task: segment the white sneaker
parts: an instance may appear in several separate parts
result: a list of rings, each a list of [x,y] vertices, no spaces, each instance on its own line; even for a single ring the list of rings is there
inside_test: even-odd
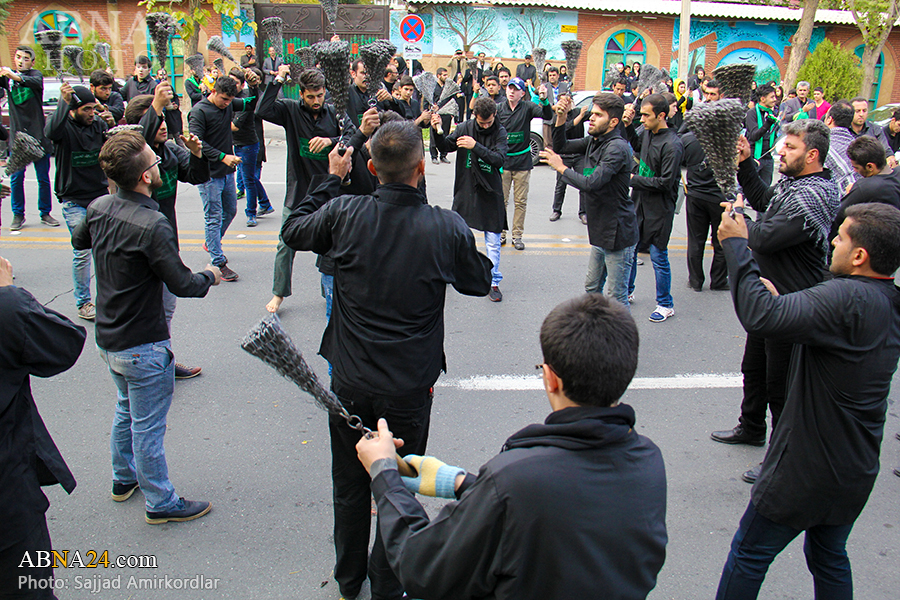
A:
[[[650,314],[649,321],[656,323],[662,322],[669,318],[674,316],[674,309],[660,306],[657,306],[654,312]]]

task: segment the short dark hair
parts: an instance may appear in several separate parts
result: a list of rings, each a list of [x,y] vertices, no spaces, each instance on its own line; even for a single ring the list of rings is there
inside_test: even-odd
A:
[[[702,71],[705,73],[705,70],[703,66],[701,65],[697,65],[694,70],[694,73],[695,75]]]
[[[498,78],[501,73],[505,72],[508,74],[506,75],[511,75],[511,72],[506,66],[499,68],[497,72]]]
[[[313,68],[309,68],[302,71],[297,82],[302,92],[319,90],[325,87],[325,78],[321,71]]]
[[[216,79],[214,86],[215,92],[229,96],[235,97],[239,95],[240,91],[237,86],[237,84],[230,76],[221,76]]]
[[[813,91],[815,92],[817,91],[824,94],[824,89],[820,86],[816,86]]]
[[[356,59],[358,60],[354,60],[351,64],[351,71],[356,72],[359,70],[359,66],[361,65],[365,66],[362,60],[360,59]]]
[[[869,100],[861,96],[858,96],[851,99],[850,102],[851,105],[858,102],[864,102],[868,105]]]
[[[654,93],[649,95],[643,100],[642,105],[646,104],[652,108],[654,117],[660,114],[667,116],[669,111],[670,102],[666,100],[663,95]]]
[[[593,99],[593,104],[597,106],[606,113],[610,119],[617,119],[621,122],[624,111],[624,100],[615,94],[606,92],[602,92],[595,95]]]
[[[852,224],[848,225],[847,233],[855,246],[864,248],[868,252],[871,269],[880,275],[891,276],[900,266],[900,210],[893,206],[881,203],[863,203],[847,207],[844,218],[853,220]]]
[[[142,135],[133,131],[124,131],[111,136],[102,146],[99,158],[99,163],[105,174],[121,188],[127,190],[133,190],[137,185],[146,167],[142,156],[143,150],[147,145]]]
[[[20,45],[16,47],[17,52],[18,51],[29,54],[32,60],[34,60],[36,55],[34,50],[30,47],[26,45]]]
[[[709,79],[706,83],[706,87],[709,88],[719,89],[721,87],[720,86],[719,82],[715,79]]]
[[[839,100],[834,103],[828,111],[828,115],[833,119],[835,125],[838,127],[850,128],[851,127],[854,114],[854,110],[850,103],[845,100]]]
[[[851,161],[861,166],[864,166],[870,163],[874,164],[879,171],[885,167],[886,163],[885,151],[883,145],[875,138],[871,136],[865,135],[857,138],[850,143],[847,149],[847,154]]]
[[[444,67],[438,67],[436,71],[436,75],[439,75],[443,73],[448,71],[448,69]]]
[[[547,70],[548,73],[554,72],[558,74],[559,74],[559,69],[555,66],[550,66]]]
[[[564,302],[553,309],[544,320],[540,332],[540,342],[544,361],[562,381],[563,392],[568,399],[580,405],[605,407],[613,404],[624,394],[634,375],[638,364],[639,336],[637,326],[626,308],[602,294],[583,294]]]
[[[230,69],[228,74],[229,76],[237,78],[242,85],[245,80],[243,69],[239,67],[235,66]]]
[[[493,81],[500,85],[500,82],[498,77],[493,75],[486,77],[485,82]]]
[[[805,146],[807,151],[814,149],[818,151],[818,161],[820,166],[824,165],[830,146],[830,130],[823,122],[816,119],[802,119],[783,124],[782,131],[787,135],[795,135],[801,138]]]
[[[496,102],[487,96],[479,96],[475,101],[473,107],[473,112],[475,116],[485,119],[495,115],[497,111],[497,106]]]
[[[900,109],[896,109],[898,110],[894,110],[892,114],[891,119],[895,121],[900,121]]]
[[[97,69],[92,72],[89,79],[89,84],[96,87],[111,85],[115,82],[113,78],[106,70]]]
[[[138,55],[135,59],[135,66],[139,65],[143,65],[152,66],[152,61],[145,55]]]
[[[138,124],[143,116],[153,103],[154,95],[148,94],[133,97],[127,104],[124,115],[127,124]]]
[[[627,78],[621,76],[617,76],[613,81],[611,87],[612,88],[620,84],[627,89],[628,87],[628,83]]]
[[[775,94],[776,92],[775,87],[767,83],[763,85],[757,87],[757,97],[762,98],[770,94]]]
[[[418,127],[409,121],[404,120],[397,122],[390,122],[381,125],[371,139],[370,146],[370,152],[375,169],[382,184],[393,183],[404,183],[409,180],[424,155],[421,133]]]
[[[408,86],[413,86],[414,88],[414,83],[412,78],[408,75],[403,75],[397,82],[401,87]]]
[[[254,45],[248,44],[245,46],[245,50],[247,48],[251,48],[252,50],[253,46]]]
[[[673,93],[669,92],[663,92],[662,95],[668,105],[670,106],[673,104],[677,103],[677,99],[675,95]]]

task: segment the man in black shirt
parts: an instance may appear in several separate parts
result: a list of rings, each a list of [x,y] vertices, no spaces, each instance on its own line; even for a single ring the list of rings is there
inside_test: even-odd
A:
[[[335,261],[333,310],[319,350],[333,367],[332,389],[344,405],[368,427],[375,428],[378,418],[389,415],[393,431],[406,441],[400,453],[424,453],[427,441],[434,383],[445,364],[443,311],[448,284],[467,295],[486,296],[490,289],[491,262],[476,250],[474,237],[462,218],[454,212],[430,205],[416,187],[425,167],[420,131],[409,122],[392,122],[382,125],[370,141],[370,168],[383,184],[370,196],[340,196],[341,180],[351,167],[353,150],[340,156],[336,147],[329,155],[329,177],[300,203],[283,225],[282,238],[290,248],[324,254],[332,250]],[[368,571],[373,599],[400,600],[404,591],[386,560],[384,547],[378,533],[368,561],[371,503],[368,474],[358,460],[355,447],[360,435],[338,418],[329,419],[333,465],[336,562],[334,573],[344,598],[356,597]]]
[[[59,226],[59,222],[50,214],[52,206],[49,172],[52,145],[44,133],[45,120],[43,110],[43,77],[41,72],[32,68],[34,60],[34,52],[29,46],[18,46],[15,55],[16,71],[6,68],[0,69],[0,86],[8,91],[8,101],[10,121],[10,130],[9,139],[14,141],[17,131],[27,133],[41,143],[45,153],[43,157],[34,162],[34,169],[38,182],[38,205],[42,224],[54,227]],[[25,168],[11,175],[10,180],[13,221],[10,227],[11,232],[21,229],[25,220],[24,176]]]
[[[98,291],[97,346],[117,388],[118,400],[111,435],[113,474],[112,499],[125,502],[139,486],[146,499],[146,522],[152,524],[193,520],[210,512],[209,502],[185,500],[177,495],[169,479],[163,443],[166,427],[166,418],[174,390],[174,359],[163,309],[163,285],[179,297],[204,297],[210,286],[220,283],[220,271],[210,264],[201,273],[192,273],[179,258],[175,229],[150,195],[164,184],[159,169],[161,159],[146,143],[142,135],[132,131],[115,134],[104,146],[98,158],[103,169],[118,186],[117,194],[104,196],[91,204],[84,219],[73,232],[72,242],[75,249],[93,251],[97,266]]]
[[[882,127],[882,131],[890,147],[892,153],[896,154],[900,149],[900,109],[893,111],[890,121]]]
[[[354,126],[359,127],[361,123],[362,115],[369,109],[365,66],[361,60],[355,60],[351,65],[350,73],[352,80],[348,96],[347,114]],[[377,106],[380,111],[387,110],[394,110],[394,104],[389,90],[384,88],[380,83],[373,83],[377,88],[376,96]]]
[[[138,95],[152,94],[158,82],[151,74],[151,60],[146,56],[139,54],[135,60],[134,75],[128,79],[121,93],[126,103]]]
[[[435,88],[431,104],[440,108],[449,103],[456,100],[452,97],[446,98],[442,104],[440,100],[447,80],[450,72],[444,67],[439,67],[436,71],[436,76],[438,83]],[[446,163],[450,164],[450,160],[446,157],[446,153],[439,153],[437,145],[432,143],[430,146],[430,153],[433,164]],[[444,135],[449,134],[452,122],[452,115],[446,114],[439,115],[442,131]],[[430,131],[430,139],[434,141],[437,131],[433,126]]]
[[[249,97],[240,98],[237,83],[230,77],[220,77],[216,80],[213,91],[191,109],[188,119],[190,133],[197,136],[203,143],[202,152],[210,163],[210,180],[198,187],[203,202],[205,219],[205,249],[209,252],[212,264],[221,269],[223,281],[236,281],[239,276],[229,267],[220,243],[236,213],[236,190],[234,178],[235,169],[242,161],[233,152],[232,118],[235,111],[253,110],[257,102],[259,80],[254,75],[250,82]]]
[[[98,162],[98,158],[108,124],[95,116],[98,103],[88,88],[64,83],[59,90],[61,95],[56,111],[45,124],[45,136],[55,144],[55,159],[56,163],[55,190],[58,199],[63,206],[63,215],[71,232],[83,219],[89,204],[96,198],[108,193],[108,181]],[[91,274],[91,256],[89,251],[73,249],[73,268],[74,295],[79,317],[92,321],[95,316],[95,307],[91,300],[90,284]]]
[[[99,105],[97,116],[104,119],[112,127],[123,118],[125,111],[125,104],[123,98],[120,93],[113,90],[114,78],[105,70],[98,69],[92,72],[90,76],[90,88],[96,99]]]
[[[64,316],[42,305],[29,293],[13,284],[12,264],[0,256],[0,428],[2,440],[0,444],[0,525],[0,589],[8,598],[55,598],[48,586],[32,592],[18,580],[20,576],[52,584],[53,570],[49,563],[42,567],[35,565],[40,552],[50,555],[51,545],[45,515],[50,503],[40,487],[58,484],[70,494],[77,483],[40,417],[30,386],[31,376],[44,378],[54,376],[72,367],[80,356],[86,336],[84,328],[76,326]]]
[[[802,292],[782,294],[763,278],[747,244],[754,244],[740,213],[733,220],[726,209],[718,232],[727,260],[737,316],[748,333],[793,344],[786,384],[786,401],[748,505],[733,540],[718,587],[717,600],[756,598],[772,560],[795,538],[805,531],[804,553],[817,598],[848,599],[854,597],[851,567],[846,548],[847,539],[873,488],[879,471],[879,456],[891,383],[900,357],[900,293],[891,275],[900,267],[900,211],[883,203],[866,203],[850,207],[836,237],[830,270],[834,278]]]
[[[245,53],[241,56],[240,60],[240,64],[242,68],[248,68],[257,66],[257,61],[253,46],[250,44],[245,45]]]
[[[536,68],[533,63],[531,54],[526,54],[524,58],[524,63],[519,64],[516,68],[516,77],[528,83],[533,87],[536,87]]]

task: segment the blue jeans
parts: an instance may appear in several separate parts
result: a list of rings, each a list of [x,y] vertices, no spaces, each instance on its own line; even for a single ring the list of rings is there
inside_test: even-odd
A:
[[[74,293],[77,309],[91,301],[90,283],[92,266],[91,250],[73,250],[73,273]],[[78,225],[86,216],[86,208],[72,202],[64,202],[62,212],[68,228],[71,234]]]
[[[751,600],[756,599],[769,566],[776,556],[803,531],[776,523],[757,513],[751,501],[743,516],[732,542],[730,551],[719,583],[716,600]],[[812,573],[816,600],[851,600],[853,596],[851,567],[846,551],[846,542],[853,525],[836,526],[817,525],[806,530],[804,549],[808,569]]]
[[[651,244],[650,247],[650,254],[656,281],[656,302],[658,306],[669,308],[674,308],[674,303],[671,294],[671,275],[670,264],[668,258],[667,248],[660,249]],[[636,245],[628,289],[629,294],[633,294],[635,287],[635,281],[637,270],[637,247]]]
[[[592,246],[585,283],[585,291],[589,293],[603,293],[605,283],[609,278],[609,295],[624,306],[629,309],[628,294],[628,287],[633,267],[636,246],[632,246],[616,251],[610,251],[596,246]]]
[[[222,251],[221,241],[236,214],[236,190],[234,180],[234,173],[230,173],[223,177],[215,178],[197,186],[203,203],[205,219],[205,240],[212,264],[218,267],[225,265],[227,260]]]
[[[38,198],[38,206],[41,216],[50,214],[52,205],[49,173],[50,163],[50,155],[46,154],[33,163],[39,187]],[[24,181],[26,168],[10,175],[11,197],[11,210],[14,215],[24,216],[25,212]]]
[[[138,482],[145,497],[147,511],[162,512],[174,508],[179,499],[169,478],[163,443],[166,430],[166,417],[171,404],[174,388],[174,359],[169,340],[136,346],[122,351],[112,352],[99,349],[101,357],[107,365],[117,389],[118,398],[110,441],[112,458],[113,481],[121,483]]]
[[[485,231],[484,236],[488,258],[491,260],[493,266],[491,271],[492,279],[491,286],[498,286],[503,277],[499,269],[500,255],[500,233],[489,232]]]
[[[235,154],[243,160],[239,167],[237,172],[238,180],[238,188],[246,190],[246,205],[245,214],[248,218],[256,216],[259,185],[256,173],[256,166],[259,147],[259,143],[243,146],[235,146]]]
[[[332,313],[333,298],[334,276],[321,273],[321,293],[326,302],[326,325],[330,322],[330,318]],[[332,366],[329,361],[328,366],[329,377],[332,375]]]

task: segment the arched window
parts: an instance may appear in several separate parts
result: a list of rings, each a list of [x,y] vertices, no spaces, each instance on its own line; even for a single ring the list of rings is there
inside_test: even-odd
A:
[[[869,98],[868,98],[873,109],[878,106],[878,101],[884,64],[884,56],[882,52],[879,56],[875,66],[874,77],[872,87]],[[855,50],[856,56],[861,59],[864,51],[864,45],[859,45]]]
[[[636,61],[640,62],[643,65],[646,61],[646,45],[641,35],[633,31],[627,30],[622,30],[609,37],[606,44],[604,56],[604,74],[608,71],[609,67],[620,62],[629,65]]]
[[[80,43],[82,38],[79,24],[75,17],[63,11],[52,10],[42,12],[34,22],[34,33],[42,31],[54,29],[62,32],[64,37],[64,44]]]

